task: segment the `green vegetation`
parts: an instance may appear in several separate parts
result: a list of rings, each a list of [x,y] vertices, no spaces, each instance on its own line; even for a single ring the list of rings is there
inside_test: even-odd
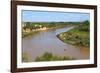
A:
[[[31,35],[35,32],[41,30],[45,30],[49,29],[60,28],[68,26],[72,26],[74,24],[79,24],[81,22],[73,22],[75,23],[71,22],[22,22],[22,36],[23,38],[29,35]]]
[[[47,53],[45,53],[41,56],[36,58],[35,61],[57,61],[61,60],[59,61],[64,60],[76,60],[74,58],[67,56],[66,58],[65,56],[63,57],[54,55],[51,53],[45,52]]]
[[[68,26],[68,23],[66,22],[22,22],[22,38],[27,37],[25,36],[31,35],[35,32],[37,31],[51,29],[55,28],[59,28],[63,27]]]
[[[73,44],[71,45],[84,46],[89,47],[89,42],[90,44],[89,37],[89,21],[85,21],[80,25],[79,25],[73,29],[72,29],[67,32],[62,33],[56,36],[59,38],[59,39],[66,43]]]
[[[26,53],[22,53],[22,62],[28,62],[28,54]]]
[[[23,27],[24,30],[28,29],[32,30],[41,28],[45,27],[48,28],[59,27],[63,27],[69,24],[66,22],[24,22],[22,23]]]
[[[32,33],[34,32],[30,32],[26,33],[28,32],[23,32],[22,34],[22,38],[26,37],[26,36],[34,34]]]

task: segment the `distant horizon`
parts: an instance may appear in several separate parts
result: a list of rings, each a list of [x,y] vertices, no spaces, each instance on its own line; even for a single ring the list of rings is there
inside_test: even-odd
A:
[[[41,22],[44,23],[49,23],[54,22],[52,21],[50,22]],[[31,22],[34,23],[41,23],[39,22]],[[83,21],[78,22],[80,23],[85,22]],[[85,20],[85,21],[89,21],[90,20]],[[24,21],[25,22],[30,22],[28,21]],[[61,22],[63,21],[58,21]],[[54,23],[56,23],[55,21]],[[68,21],[67,23],[69,23]],[[73,21],[73,23],[74,23],[74,22]],[[22,22],[23,22],[23,21],[22,21]]]
[[[70,12],[61,12],[47,11],[38,11],[30,10],[32,11],[28,10],[22,10],[22,22],[82,22],[87,20],[90,21],[90,14],[88,13],[84,13]]]

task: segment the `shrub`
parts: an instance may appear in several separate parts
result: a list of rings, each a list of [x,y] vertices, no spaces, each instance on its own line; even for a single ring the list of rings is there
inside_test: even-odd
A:
[[[28,54],[26,53],[22,53],[22,62],[28,62]]]
[[[40,56],[36,57],[35,61],[51,61],[64,60],[73,60],[75,59],[67,56],[66,58],[65,56],[63,57],[54,55],[51,53],[46,52],[46,54],[45,52],[42,56],[38,57]]]

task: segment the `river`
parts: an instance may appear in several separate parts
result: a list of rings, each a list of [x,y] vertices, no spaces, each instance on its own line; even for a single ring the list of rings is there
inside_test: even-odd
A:
[[[78,60],[83,59],[89,59],[89,53],[90,55],[89,50],[89,48],[83,47],[79,47],[68,44],[65,43],[58,39],[56,35],[63,32],[67,31],[73,28],[74,27],[63,27],[65,28],[51,29],[42,31],[38,31],[38,32],[30,36],[23,38],[22,39],[22,51],[23,53],[27,53],[28,55],[29,62],[34,62],[36,57],[39,56],[43,55],[46,51],[47,52],[51,53],[55,55],[62,56],[69,56],[74,58]]]

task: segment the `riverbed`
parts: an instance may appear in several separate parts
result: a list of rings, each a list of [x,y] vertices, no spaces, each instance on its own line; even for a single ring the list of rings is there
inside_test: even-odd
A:
[[[78,60],[83,59],[89,59],[89,54],[90,54],[89,50],[90,52],[89,48],[83,47],[75,46],[68,44],[67,44],[63,42],[58,38],[57,37],[56,35],[61,33],[64,32],[65,32],[73,28],[74,27],[66,27],[62,28],[52,29],[47,30],[39,31],[36,33],[30,36],[28,36],[24,38],[22,38],[22,51],[23,53],[27,53],[28,55],[29,62],[34,62],[36,57],[39,56],[43,55],[45,52],[48,52],[58,56],[69,56],[74,58]]]

